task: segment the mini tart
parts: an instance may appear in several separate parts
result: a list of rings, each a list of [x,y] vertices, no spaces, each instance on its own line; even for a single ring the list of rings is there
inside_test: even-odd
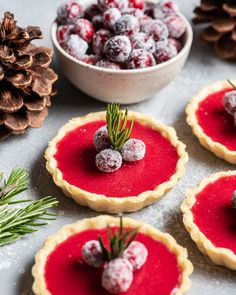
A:
[[[102,269],[96,269],[83,263],[81,256],[81,248],[86,241],[93,239],[97,239],[99,235],[106,241],[107,237],[106,228],[108,224],[113,228],[118,228],[120,219],[108,216],[99,216],[99,217],[87,219],[65,226],[56,234],[48,238],[43,248],[36,254],[35,261],[32,271],[34,279],[33,290],[36,295],[60,295],[64,294],[77,295],[79,293],[85,295],[109,295],[101,286],[101,275]],[[191,284],[189,278],[193,270],[193,266],[187,257],[187,250],[179,245],[171,235],[161,232],[149,225],[128,218],[124,218],[124,228],[138,228],[139,232],[136,239],[144,244],[147,248],[149,253],[147,260],[141,269],[134,272],[134,279],[130,288],[125,294],[130,295],[153,295],[159,293],[163,295],[180,295],[184,293],[189,289]]]
[[[236,190],[236,171],[230,171],[228,172],[222,172],[214,174],[209,177],[202,180],[198,186],[194,189],[187,191],[186,198],[181,206],[181,210],[183,213],[183,220],[186,230],[190,233],[191,237],[201,252],[206,255],[216,264],[224,266],[236,271],[236,211],[231,204],[231,200],[234,190]]]
[[[106,125],[105,118],[105,112],[91,113],[84,117],[75,118],[70,121],[60,129],[56,137],[50,142],[45,154],[47,161],[46,168],[52,174],[54,181],[62,190],[67,196],[73,198],[75,202],[83,206],[87,206],[98,212],[107,212],[111,213],[130,212],[138,210],[156,201],[175,185],[180,177],[184,174],[185,169],[184,167],[188,160],[188,156],[185,150],[185,145],[179,141],[174,129],[166,126],[156,121],[152,118],[135,112],[129,112],[129,120],[134,119],[134,126],[132,132],[131,137],[141,139],[146,143],[146,154],[143,160],[131,163],[123,162],[122,167],[118,171],[111,173],[106,173],[99,171],[95,165],[95,158],[96,152],[93,143],[93,136],[96,130],[100,127]]]
[[[234,125],[234,118],[224,109],[223,102],[223,97],[226,92],[233,90],[227,81],[220,81],[202,89],[199,93],[193,96],[189,104],[186,109],[187,118],[187,122],[192,128],[193,132],[199,140],[202,145],[217,156],[232,164],[236,164],[236,128]],[[236,83],[236,80],[231,82]]]

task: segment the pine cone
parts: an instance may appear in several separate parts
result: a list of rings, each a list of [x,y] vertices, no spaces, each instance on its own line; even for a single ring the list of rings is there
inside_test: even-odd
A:
[[[3,19],[0,23],[0,140],[11,134],[21,134],[25,132],[28,127],[39,127],[47,116],[49,108],[51,104],[51,98],[55,93],[53,87],[53,83],[57,80],[57,76],[53,70],[49,68],[52,58],[52,50],[45,47],[37,47],[30,42],[35,39],[43,39],[42,31],[37,27],[29,26],[25,28],[18,27],[14,19],[14,15],[9,12],[6,12]]]
[[[196,7],[194,11],[195,15],[193,21],[195,24],[204,23],[209,23],[209,26],[202,32],[201,39],[205,42],[212,43],[216,55],[222,59],[231,60],[236,60],[236,0],[201,0],[201,4],[200,7]]]

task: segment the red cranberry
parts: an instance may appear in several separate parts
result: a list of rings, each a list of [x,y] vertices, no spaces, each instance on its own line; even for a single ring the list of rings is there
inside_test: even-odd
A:
[[[178,40],[174,38],[168,38],[168,42],[176,48],[177,52],[181,52],[180,51],[182,48],[183,47],[181,41]]]
[[[186,29],[186,25],[184,20],[179,16],[170,16],[165,19],[165,24],[167,25],[169,32],[170,37],[179,39],[184,33]]]
[[[82,17],[83,17],[84,11],[84,7],[83,9],[82,5],[75,1],[70,1],[62,4],[58,7],[57,14],[57,19],[59,23],[66,24],[71,24],[75,23],[76,20]]]
[[[177,49],[171,44],[165,41],[161,41],[156,43],[156,50],[154,54],[157,64],[162,63],[169,60],[175,56],[177,55]]]
[[[144,142],[142,140],[138,139],[131,138],[125,142],[120,152],[121,152],[122,158],[125,161],[132,162],[136,161],[141,160],[144,158],[146,151],[146,146]],[[152,58],[154,59],[153,55]]]
[[[98,169],[103,172],[109,173],[117,171],[121,166],[122,164],[122,159],[121,154],[117,151],[110,148],[109,149],[105,149],[101,151],[97,154],[95,159],[95,163]]]
[[[138,20],[136,17],[126,14],[128,15],[123,15],[115,24],[114,30],[117,35],[125,35],[129,36],[137,32],[139,32],[140,28],[140,25]]]
[[[113,30],[114,28],[115,23],[119,20],[121,16],[121,12],[116,8],[111,8],[107,10],[106,10],[103,15],[103,23],[105,28]]]
[[[153,66],[156,64],[154,56],[149,52],[147,50],[141,49],[134,49],[131,54],[129,60],[127,64],[127,67],[130,69],[137,69],[149,67]]]
[[[127,14],[132,15],[138,19],[138,20],[142,18],[143,16],[144,18],[144,13],[141,9],[133,8],[127,8],[127,9],[122,11],[122,15],[123,15]]]
[[[100,56],[104,54],[104,48],[105,44],[110,37],[111,39],[112,33],[111,35],[110,31],[103,29],[101,29],[95,33],[93,39],[93,50],[96,55]]]
[[[103,28],[103,18],[102,14],[97,14],[99,15],[95,15],[92,19],[92,22],[93,26],[96,31],[102,28]]]
[[[123,258],[125,258],[131,263],[133,267],[133,271],[135,271],[141,268],[145,263],[147,259],[148,254],[148,250],[147,249],[143,243],[137,241],[133,241],[129,246],[124,252],[123,254]]]
[[[88,42],[91,42],[94,34],[94,29],[92,24],[89,20],[85,19],[80,19],[76,21],[75,28],[75,33],[76,33],[83,39]]]
[[[160,20],[155,20],[148,22],[143,28],[144,32],[145,32],[150,35],[153,36],[154,40],[157,41],[157,42],[165,39],[168,38],[169,33],[168,30],[167,26]]]
[[[146,15],[142,16],[144,17],[139,18],[140,25],[141,27],[141,31],[144,32],[146,31],[146,26],[148,26],[148,24],[152,21],[154,20],[150,17]]]
[[[121,12],[124,8],[125,10],[128,6],[128,0],[98,0],[98,4],[101,10],[104,11],[110,8],[116,8],[120,10]]]
[[[95,240],[92,240],[88,241],[83,245],[82,250],[81,252],[83,261],[90,266],[97,268],[100,268],[104,263],[103,252],[100,244],[99,241]]]
[[[96,66],[103,68],[118,70],[122,69],[120,68],[122,67],[118,64],[109,60],[110,59],[105,59],[104,57],[104,59],[97,61]]]
[[[172,1],[166,0],[167,1],[162,1],[156,4],[153,9],[153,17],[156,19],[165,19],[166,17],[176,15],[178,13],[178,9],[177,7]]]
[[[229,114],[234,115],[235,112],[236,114],[236,90],[232,90],[234,91],[230,91],[226,93],[225,94],[223,100],[223,104],[225,109]]]
[[[128,37],[123,35],[118,35],[111,38],[106,42],[105,47],[105,52],[108,58],[115,62],[118,62],[122,63],[127,61],[132,51],[132,46],[130,41]]]
[[[94,16],[99,14],[101,13],[99,8],[97,4],[93,4],[89,6],[85,11],[85,17],[90,20],[92,20]]]
[[[137,8],[142,10],[143,8],[144,10],[144,5],[145,1],[143,0],[129,0],[129,7],[132,7]]]
[[[88,43],[76,34],[71,34],[73,35],[70,35],[69,39],[66,45],[66,51],[72,56],[78,59],[82,59],[84,56],[88,48]]]
[[[61,25],[63,26],[59,26],[57,32],[57,38],[58,42],[62,45],[65,45],[67,42],[69,38],[69,35],[72,33],[73,27],[72,25]]]
[[[84,62],[91,65],[95,65],[97,61],[97,57],[98,56],[94,55],[90,54],[92,55],[85,55],[82,60]]]
[[[134,49],[146,49],[146,50],[151,52],[152,54],[155,50],[155,42],[153,38],[147,34],[143,32],[139,32],[135,34],[133,34],[130,38],[131,42]]]
[[[232,195],[232,197],[231,202],[234,209],[236,209],[236,191],[234,191]]]

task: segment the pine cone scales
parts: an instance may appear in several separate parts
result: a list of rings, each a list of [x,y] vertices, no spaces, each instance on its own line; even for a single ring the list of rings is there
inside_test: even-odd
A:
[[[196,7],[195,11],[195,17],[192,21],[197,24],[202,23],[209,23],[209,26],[202,32],[201,39],[205,42],[212,43],[215,52],[217,56],[224,59],[231,60],[236,60],[236,4],[235,0],[201,0],[200,7]]]
[[[42,39],[43,35],[41,31],[38,27],[29,26],[23,29],[17,26],[12,13],[6,12],[3,19],[0,23],[0,140],[11,134],[20,134],[25,132],[28,127],[39,127],[47,116],[49,108],[51,104],[51,98],[55,93],[53,86],[54,82],[57,80],[57,76],[53,70],[49,68],[52,58],[52,50],[45,47],[37,47],[30,42],[35,39]]]

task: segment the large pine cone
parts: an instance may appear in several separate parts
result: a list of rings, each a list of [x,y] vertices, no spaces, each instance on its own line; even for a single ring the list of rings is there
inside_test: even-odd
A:
[[[212,43],[215,52],[217,56],[223,59],[232,60],[236,60],[236,1],[234,0],[222,1],[224,0],[201,0],[201,5],[194,10],[195,14],[194,23],[209,23],[209,25],[203,32],[201,36],[202,40],[208,43]]]
[[[6,12],[3,19],[0,23],[0,140],[11,134],[20,134],[25,132],[28,127],[39,127],[48,115],[48,108],[51,104],[51,96],[55,94],[53,87],[53,83],[57,80],[57,76],[53,70],[49,68],[52,58],[52,50],[45,47],[37,47],[30,42],[35,39],[42,39],[43,35],[39,28],[30,26],[24,29],[17,26],[12,13]]]

